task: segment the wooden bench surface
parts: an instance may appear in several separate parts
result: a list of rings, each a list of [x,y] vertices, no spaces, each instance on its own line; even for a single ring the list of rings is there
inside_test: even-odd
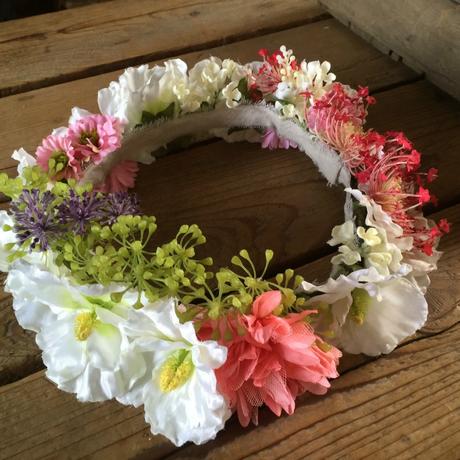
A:
[[[53,128],[66,123],[72,105],[97,110],[96,91],[117,77],[124,67],[145,62],[158,62],[178,55],[190,64],[211,54],[247,62],[256,59],[260,47],[274,49],[285,43],[300,58],[330,60],[340,81],[354,85],[368,85],[378,102],[371,110],[367,123],[378,130],[403,129],[423,154],[424,167],[437,166],[441,176],[432,189],[439,199],[439,208],[426,210],[437,218],[446,216],[453,224],[452,232],[442,241],[443,255],[428,294],[430,317],[424,329],[400,345],[392,354],[377,359],[345,355],[340,366],[342,374],[326,397],[301,397],[294,416],[277,418],[264,409],[259,426],[242,430],[234,417],[214,441],[200,447],[187,445],[177,449],[164,438],[151,436],[140,409],[127,408],[115,403],[83,404],[45,379],[41,358],[32,333],[24,331],[16,324],[9,295],[0,292],[0,459],[70,458],[145,459],[211,458],[222,459],[428,458],[460,459],[460,189],[458,182],[460,170],[460,104],[405,66],[378,51],[327,14],[315,1],[227,0],[218,1],[168,0],[116,0],[105,3],[0,24],[0,129],[0,170],[16,174],[11,152],[22,145],[32,153],[41,139]],[[263,151],[255,145],[212,141],[163,158],[141,171],[137,187],[144,210],[157,216],[159,223],[158,242],[170,237],[181,223],[198,223],[208,237],[206,252],[213,255],[218,265],[226,265],[234,253],[243,247],[253,252],[259,266],[264,249],[271,246],[277,256],[273,269],[293,268],[312,281],[328,277],[330,250],[325,243],[333,225],[342,222],[343,191],[328,187],[306,157],[298,151]]]

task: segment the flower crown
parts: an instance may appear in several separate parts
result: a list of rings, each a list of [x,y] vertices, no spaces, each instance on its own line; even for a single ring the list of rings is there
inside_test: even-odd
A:
[[[234,410],[243,426],[258,422],[258,408],[264,404],[277,415],[294,412],[296,397],[305,392],[326,394],[330,379],[338,377],[337,366],[342,351],[375,355],[392,351],[398,343],[424,325],[427,315],[426,289],[440,254],[436,249],[440,236],[450,230],[447,221],[431,222],[423,217],[421,206],[434,199],[425,186],[438,175],[435,169],[420,173],[420,154],[402,132],[379,133],[363,128],[368,106],[376,102],[366,88],[353,89],[335,81],[328,62],[300,62],[284,47],[272,54],[261,49],[262,61],[244,65],[213,57],[199,61],[190,71],[181,59],[168,60],[163,66],[130,68],[97,95],[101,115],[74,108],[67,127],[54,130],[31,156],[21,148],[12,155],[19,162],[17,178],[0,175],[0,191],[12,199],[9,212],[0,212],[0,269],[8,272],[5,289],[13,295],[13,306],[20,326],[35,332],[49,379],[82,401],[101,401],[114,398],[123,404],[145,407],[145,417],[154,434],[163,434],[178,446],[189,440],[200,444],[214,438]],[[345,188],[345,223],[333,228],[329,245],[338,246],[329,280],[321,285],[310,284],[289,269],[271,279],[264,278],[274,253],[267,249],[265,269],[259,274],[245,249],[231,259],[231,266],[211,271],[212,258],[197,258],[196,248],[207,241],[197,225],[181,225],[174,240],[158,245],[154,243],[155,217],[141,214],[137,198],[126,190],[133,187],[139,163],[151,163],[155,152],[216,135],[230,142],[245,140],[261,143],[263,148],[298,148],[311,158],[330,184],[341,183]]]

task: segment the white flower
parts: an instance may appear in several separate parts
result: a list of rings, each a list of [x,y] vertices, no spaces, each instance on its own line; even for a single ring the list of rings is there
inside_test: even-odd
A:
[[[275,110],[279,113],[282,118],[286,118],[291,119],[298,117],[296,118],[302,119],[303,115],[302,114],[295,105],[291,103],[289,104],[282,104],[278,101],[276,101],[275,104]]]
[[[354,241],[355,237],[355,228],[354,224],[352,220],[347,220],[344,224],[334,227],[332,231],[332,237],[327,243],[332,246],[343,244],[347,244]]]
[[[341,274],[336,280],[331,278],[324,284],[319,287],[303,281],[300,289],[310,294],[321,293],[310,298],[306,303],[324,312],[324,306],[328,307],[329,316],[332,323],[327,325],[328,332],[335,334],[335,343],[349,353],[362,353],[373,356],[390,352],[404,339],[423,326],[426,320],[428,312],[427,303],[421,291],[416,285],[405,278],[392,275],[386,276],[380,275],[374,267],[358,270],[346,276]]]
[[[136,384],[129,393],[117,399],[123,403],[137,406],[144,404],[146,421],[151,425],[152,433],[164,435],[178,446],[188,441],[200,444],[214,438],[219,430],[223,428],[231,413],[223,397],[217,392],[214,371],[226,361],[227,348],[218,345],[215,341],[198,341],[192,322],[181,324],[175,312],[176,304],[175,299],[169,298],[130,312],[128,320],[121,328],[132,342],[132,348],[143,353],[147,366],[147,371],[143,379]]]
[[[43,326],[53,319],[54,314],[47,305],[42,303],[36,299],[33,290],[30,289],[30,285],[35,285],[33,280],[40,279],[43,272],[43,268],[30,264],[20,259],[9,272],[5,284],[5,291],[11,293],[13,297],[13,307],[18,323],[25,329],[31,330],[35,332],[39,332]]]
[[[164,67],[156,66],[151,69],[146,65],[142,65],[136,68],[128,68],[119,78],[118,82],[111,82],[108,88],[101,89],[98,93],[98,102],[101,113],[119,118],[126,124],[125,129],[130,132],[141,120],[143,110],[156,114],[164,110],[172,103],[176,103],[180,106],[187,104],[190,92],[188,86],[187,67],[186,63],[179,59],[173,59],[166,62]]]
[[[351,266],[362,260],[365,267],[374,267],[383,275],[388,275],[391,273],[399,273],[406,274],[410,271],[410,267],[406,264],[401,264],[402,256],[400,249],[394,244],[388,242],[385,230],[380,228],[370,227],[367,229],[361,226],[355,229],[354,222],[350,220],[341,225],[334,227],[332,231],[332,238],[327,243],[331,245],[343,244],[338,248],[339,254],[330,259],[333,265],[343,264]]]
[[[388,242],[385,230],[371,227],[366,230],[362,227],[358,227],[357,232],[358,236],[363,240],[363,244],[361,248],[361,253],[364,260],[364,265],[367,267],[373,266],[383,275],[388,275],[391,273],[397,273],[406,274],[412,269],[409,265],[401,263],[403,257],[401,251],[397,245]]]
[[[231,82],[223,88],[222,93],[222,97],[224,98],[226,106],[230,108],[234,108],[234,107],[238,106],[242,96],[241,92],[238,89],[238,82]]]
[[[107,115],[120,118],[125,124],[128,131],[132,129],[141,119],[142,108],[148,91],[148,85],[153,78],[155,73],[155,69],[149,69],[148,65],[142,65],[136,68],[130,68],[126,69],[117,82],[112,81],[107,88],[99,90],[98,95],[98,103],[101,113]]]
[[[384,230],[386,233],[387,238],[390,243],[394,244],[403,252],[412,250],[413,240],[411,237],[403,237],[403,229],[397,224],[392,221],[391,217],[383,210],[381,206],[357,189],[346,188],[345,191],[353,196],[360,204],[362,206],[366,207],[367,213],[365,221],[366,225]]]
[[[359,251],[352,249],[344,244],[338,248],[339,254],[335,256],[331,259],[332,264],[337,264],[344,263],[347,265],[353,265],[362,260]]]
[[[301,71],[298,75],[298,84],[303,92],[307,90],[311,92],[314,99],[317,99],[324,95],[327,90],[328,90],[329,86],[336,78],[335,74],[329,72],[331,68],[331,64],[327,61],[320,63],[320,61],[314,61],[310,62],[302,61],[301,66]]]
[[[36,161],[35,157],[31,156],[27,151],[22,148],[19,149],[14,151],[12,155],[12,158],[16,160],[19,163],[17,167],[18,176],[22,177],[23,175],[24,168],[29,167],[35,166],[36,165]]]
[[[364,242],[366,244],[371,247],[380,244],[382,241],[376,228],[371,227],[366,230],[365,228],[361,226],[357,228],[357,234]]]
[[[131,387],[135,380],[145,373],[145,365],[141,355],[129,349],[126,338],[120,334],[119,325],[127,315],[131,304],[136,300],[137,295],[133,293],[126,293],[121,303],[116,304],[110,300],[110,294],[115,288],[104,288],[99,285],[75,286],[66,279],[32,265],[23,262],[17,269],[10,271],[7,282],[7,288],[14,295],[14,306],[18,320],[22,326],[37,332],[36,342],[43,351],[43,361],[47,368],[46,375],[62,390],[74,393],[80,401],[103,401],[123,394]]]
[[[404,254],[404,262],[408,264],[412,269],[408,276],[408,278],[417,284],[423,293],[425,294],[430,283],[429,273],[437,269],[437,263],[443,253],[433,248],[433,254],[429,256],[420,251],[412,253],[412,252]]]

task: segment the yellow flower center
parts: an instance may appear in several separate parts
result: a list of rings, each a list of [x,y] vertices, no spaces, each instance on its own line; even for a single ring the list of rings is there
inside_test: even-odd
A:
[[[363,324],[367,313],[370,301],[370,297],[365,289],[356,288],[352,292],[353,303],[350,308],[349,314],[352,320],[359,325]]]
[[[92,312],[82,312],[77,315],[75,319],[74,332],[76,339],[80,341],[85,341],[90,335],[92,331],[95,320],[95,318]]]
[[[194,368],[190,351],[183,349],[172,353],[168,359],[163,364],[160,371],[159,380],[159,387],[162,392],[170,392],[184,385],[191,376],[193,374]]]

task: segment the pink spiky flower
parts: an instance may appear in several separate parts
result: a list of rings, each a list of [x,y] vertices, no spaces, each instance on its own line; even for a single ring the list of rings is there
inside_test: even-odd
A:
[[[426,255],[431,255],[439,237],[449,229],[447,222],[439,226],[430,226],[424,218],[421,209],[425,204],[436,200],[424,185],[434,179],[437,174],[437,170],[432,169],[427,173],[418,172],[421,159],[420,153],[414,149],[403,133],[395,132],[387,132],[380,156],[371,156],[367,150],[368,161],[356,168],[355,174],[362,190],[379,205],[403,230],[404,236],[412,236],[414,243],[414,248],[423,251]],[[364,152],[362,158],[367,158]],[[366,152],[365,148],[361,151]]]
[[[255,76],[251,88],[260,92],[264,95],[275,93],[279,84],[285,77],[298,70],[299,70],[299,66],[291,50],[287,50],[283,47],[282,47],[270,55],[266,49],[260,49],[259,54],[264,60],[262,65]]]
[[[309,130],[318,136],[322,140],[330,145],[340,153],[343,160],[352,168],[361,163],[362,159],[359,150],[359,144],[356,140],[363,132],[363,127],[367,113],[367,106],[375,102],[374,98],[369,96],[367,88],[361,88],[357,91],[351,89],[339,83],[334,83],[329,91],[320,98],[315,101],[311,107],[307,108],[306,113],[306,119]]]

